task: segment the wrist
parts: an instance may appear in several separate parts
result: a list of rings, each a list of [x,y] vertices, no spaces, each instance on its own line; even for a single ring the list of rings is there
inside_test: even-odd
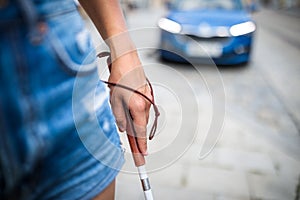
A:
[[[130,37],[129,33],[127,32],[123,32],[110,38],[106,40],[105,41],[108,46],[110,50],[112,62],[117,59],[124,56],[125,55],[130,55],[134,57],[138,57],[137,54],[136,48],[133,42]]]

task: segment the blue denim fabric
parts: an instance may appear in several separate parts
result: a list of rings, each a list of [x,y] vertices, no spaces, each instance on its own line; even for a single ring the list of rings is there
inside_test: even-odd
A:
[[[108,101],[108,95],[105,85],[99,82],[95,66],[95,53],[88,34],[72,0],[56,1],[36,0],[35,4],[39,14],[44,16],[47,29],[39,43],[32,43],[29,31],[14,4],[10,3],[6,8],[0,9],[0,199],[71,199],[90,199],[102,191],[115,177],[123,164],[124,160],[119,138]],[[6,23],[12,21],[16,23]]]

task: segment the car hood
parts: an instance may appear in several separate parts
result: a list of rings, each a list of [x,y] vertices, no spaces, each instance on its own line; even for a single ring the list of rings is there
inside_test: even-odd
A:
[[[233,25],[245,22],[251,20],[251,19],[247,12],[246,12],[242,10],[195,10],[191,11],[173,11],[166,17],[178,23],[184,27],[185,26],[197,26],[197,27],[205,24],[206,26],[217,27],[221,26],[224,27],[230,27]]]

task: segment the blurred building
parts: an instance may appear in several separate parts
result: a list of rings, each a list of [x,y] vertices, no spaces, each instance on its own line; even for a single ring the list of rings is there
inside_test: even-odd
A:
[[[260,0],[260,3],[265,6],[276,8],[287,8],[300,7],[300,0]]]
[[[300,0],[243,0],[244,3],[258,2],[258,3],[276,8],[285,8],[300,7]],[[153,7],[163,6],[166,2],[170,1],[174,1],[172,0],[145,0],[148,1],[148,6],[155,6]]]
[[[127,11],[129,8],[129,10],[141,8],[153,8],[162,7],[164,6],[166,2],[171,2],[175,0],[120,0],[121,3],[127,7]],[[264,6],[275,8],[287,8],[300,7],[300,0],[241,0],[245,3],[253,2],[255,3],[256,2]]]

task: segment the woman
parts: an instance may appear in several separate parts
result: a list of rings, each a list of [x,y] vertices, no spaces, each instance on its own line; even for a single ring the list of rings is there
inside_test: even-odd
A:
[[[126,131],[127,124],[124,112],[124,105],[129,108],[138,136],[137,142],[142,155],[147,155],[146,127],[150,105],[144,98],[137,94],[130,94],[112,87],[110,100],[115,119],[112,115],[103,83],[98,83],[96,87],[92,80],[98,79],[95,69],[95,56],[88,34],[72,0],[2,0],[0,4],[0,71],[0,194],[0,199],[101,199],[114,199],[115,179],[124,161],[118,133],[114,125],[115,120],[120,131]],[[127,33],[124,18],[117,0],[79,0],[82,6],[91,18],[110,50],[112,63],[109,80],[115,83],[122,82],[152,98],[135,48]],[[96,102],[97,106],[87,106],[91,98]]]

